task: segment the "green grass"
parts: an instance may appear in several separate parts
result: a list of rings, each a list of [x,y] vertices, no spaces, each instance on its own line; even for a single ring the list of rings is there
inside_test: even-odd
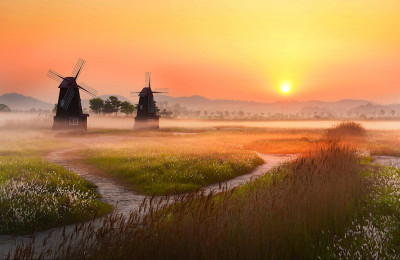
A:
[[[86,181],[74,173],[69,171],[58,165],[44,161],[38,157],[32,157],[13,155],[0,156],[0,234],[16,234],[29,233],[35,230],[42,230],[57,226],[84,221],[92,219],[96,215],[98,216],[111,211],[111,206],[98,200],[98,195],[95,191],[95,186]]]
[[[384,259],[390,259],[399,258],[400,252],[400,170],[394,167],[383,167],[379,169],[370,167],[365,170],[364,174],[372,182],[372,189],[370,195],[363,205],[359,215],[346,230],[342,236],[335,237],[332,242],[332,248],[334,253],[333,258],[350,258],[369,259],[373,258]]]
[[[116,215],[103,220],[103,229],[94,234],[90,229],[83,230],[81,241],[70,241],[62,246],[66,248],[73,244],[73,249],[66,253],[53,252],[55,258],[64,259],[86,257],[90,259],[106,259],[111,258],[128,259],[312,259],[332,257],[331,241],[334,235],[340,236],[356,217],[360,203],[368,193],[368,184],[361,172],[362,168],[353,151],[345,147],[331,146],[275,169],[262,178],[242,188],[215,194],[193,193],[178,197],[173,204],[167,205],[153,200],[147,209],[148,214],[142,215],[138,212],[132,212],[128,222]],[[88,237],[93,239],[94,243],[87,243]]]
[[[190,153],[171,149],[157,150],[133,148],[134,149],[126,148],[121,149],[115,148],[109,148],[101,149],[95,148],[87,150],[81,153],[86,157],[85,162],[95,166],[110,174],[123,180],[130,185],[132,188],[148,194],[175,194],[192,191],[207,185],[220,182],[248,173],[263,162],[257,153],[243,150],[230,152]]]
[[[285,164],[272,170],[262,177],[235,190],[209,195],[194,193],[179,197],[174,204],[166,205],[153,200],[148,213],[144,216],[137,212],[132,212],[128,222],[121,216],[111,216],[103,221],[103,229],[93,234],[90,229],[82,231],[83,236],[78,244],[73,240],[74,234],[70,234],[71,240],[62,247],[66,248],[73,243],[73,249],[66,253],[52,252],[54,256],[63,259],[86,257],[90,259],[124,258],[135,259],[315,259],[344,259],[400,258],[400,171],[393,167],[379,167],[372,165],[370,157],[358,157],[353,150],[343,147],[333,146],[321,149],[317,152]],[[94,239],[95,243],[86,243],[89,237]]]
[[[0,139],[1,146],[0,147],[0,156],[39,156],[51,151],[58,149],[61,149],[71,147],[71,144],[65,141],[51,137],[51,133],[47,138],[46,133],[34,134],[30,133],[25,135],[21,134],[15,134],[7,132],[0,132],[4,135]]]

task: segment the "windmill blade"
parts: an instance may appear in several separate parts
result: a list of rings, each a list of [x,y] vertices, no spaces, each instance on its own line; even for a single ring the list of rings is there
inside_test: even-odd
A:
[[[86,61],[80,58],[79,58],[75,67],[72,73],[72,77],[76,78],[75,79],[75,81],[78,77],[84,66],[86,62]]]
[[[66,110],[67,110],[70,104],[75,93],[74,89],[72,88],[68,88],[68,89],[63,98],[63,104],[61,106]]]
[[[167,93],[169,92],[164,92],[156,91],[152,91],[152,93]]]
[[[71,77],[75,77],[77,73],[83,62],[84,61],[80,58],[79,58],[71,74]]]
[[[130,92],[131,96],[132,97],[136,97],[138,93],[139,94],[141,92]]]
[[[47,74],[48,77],[60,83],[64,80],[64,77],[54,71],[50,69]]]
[[[89,94],[94,97],[97,96],[98,91],[95,89],[91,87],[85,83],[82,82],[77,86],[81,89]]]
[[[145,75],[145,87],[150,87],[150,85],[151,81],[150,83],[151,77],[151,72],[146,72]]]
[[[155,91],[159,91],[167,93],[169,90],[168,88],[156,88]]]

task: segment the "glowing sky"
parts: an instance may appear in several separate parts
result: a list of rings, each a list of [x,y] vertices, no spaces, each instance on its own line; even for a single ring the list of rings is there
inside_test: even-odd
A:
[[[0,93],[18,92],[54,103],[58,96],[57,83],[46,77],[49,67],[64,75],[70,75],[79,56],[88,61],[79,79],[99,90],[99,94],[120,94],[128,97],[131,90],[139,90],[144,84],[144,72],[152,71],[152,83],[154,87],[168,88],[171,96],[201,95],[214,99],[218,98],[263,101],[273,101],[283,99],[306,100],[317,99],[331,101],[344,98],[365,99],[381,102],[398,102],[400,98],[400,0],[302,0],[218,1],[214,0],[190,1],[147,0],[143,1],[43,1],[1,0],[0,5]],[[283,96],[280,92],[281,81],[289,81],[292,88],[290,95]]]

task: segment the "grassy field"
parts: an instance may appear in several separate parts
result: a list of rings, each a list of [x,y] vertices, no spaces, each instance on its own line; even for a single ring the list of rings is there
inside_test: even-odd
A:
[[[207,185],[220,182],[248,173],[263,162],[256,152],[246,150],[237,146],[218,143],[216,139],[212,142],[205,142],[199,138],[167,138],[163,137],[140,142],[135,141],[120,143],[97,145],[81,152],[86,157],[85,162],[95,166],[110,174],[123,180],[134,189],[150,194],[177,194],[194,190]]]
[[[88,145],[87,149],[80,153],[84,161],[129,184],[135,189],[152,194],[177,193],[194,189],[248,172],[261,162],[258,153],[290,153],[299,154],[298,159],[276,168],[250,183],[230,191],[208,195],[196,192],[179,196],[173,204],[167,205],[152,199],[150,204],[143,204],[142,211],[133,211],[128,219],[118,215],[111,215],[104,218],[102,227],[97,230],[84,227],[65,237],[62,245],[58,249],[45,253],[49,258],[128,259],[277,259],[396,258],[400,257],[400,171],[395,168],[373,166],[370,154],[400,155],[400,134],[393,132],[382,132],[366,131],[359,124],[345,123],[327,130],[222,128],[214,130],[194,131],[181,131],[177,129],[154,132],[98,131],[96,135],[105,137],[102,143]],[[123,137],[117,141],[107,141],[106,136]],[[26,253],[25,258],[33,256]],[[145,205],[147,213],[143,215]]]
[[[111,211],[111,206],[99,201],[94,186],[77,175],[56,164],[45,161],[39,157],[52,150],[70,147],[69,143],[58,139],[50,132],[33,132],[7,131],[0,138],[0,234],[20,234],[29,233],[35,230],[41,230],[72,223],[80,222],[92,219],[95,215],[99,216]]]
[[[65,140],[58,138],[53,132],[49,131],[25,131],[17,130],[13,131],[9,130],[0,130],[0,156],[40,156],[57,149],[67,148],[72,146],[72,144]]]
[[[289,259],[331,258],[335,253],[332,246],[332,239],[343,235],[346,230],[362,211],[362,206],[371,189],[371,184],[366,179],[361,161],[350,148],[338,144],[322,148],[319,153],[312,153],[275,169],[264,177],[236,190],[211,195],[193,194],[185,195],[178,199],[177,203],[167,206],[161,206],[154,202],[148,214],[141,218],[139,212],[133,212],[128,222],[119,216],[110,217],[104,220],[103,228],[94,234],[95,243],[87,243],[87,238],[94,235],[89,231],[82,230],[83,238],[73,250],[59,254],[55,252],[55,256],[62,258],[84,257],[91,259],[106,258],[125,259],[268,259],[272,258]]]
[[[62,167],[45,161],[37,157],[0,156],[0,234],[7,234],[29,233],[35,230],[41,230],[53,227],[92,219],[95,215],[99,216],[111,210],[110,206],[98,200],[98,195],[94,189],[95,187],[72,172],[68,171]]]
[[[157,132],[143,132],[107,131],[107,134],[125,136],[126,140],[122,142],[105,143],[93,145],[80,153],[85,158],[84,162],[93,165],[111,176],[116,177],[122,180],[135,190],[149,194],[177,194],[194,190],[207,185],[224,181],[249,172],[262,162],[256,152],[274,154],[294,154],[305,153],[316,147],[329,145],[332,141],[341,142],[335,139],[348,129],[337,128],[336,132],[323,130],[262,129],[234,128],[223,128],[215,130],[200,131],[196,132],[191,131],[179,132],[169,129]],[[356,147],[365,142],[365,129],[359,137],[355,138],[350,124],[350,134],[351,140],[346,140],[346,144]],[[354,132],[359,136],[359,128]]]
[[[398,259],[400,254],[399,246],[400,240],[400,173],[399,169],[392,167],[383,167],[379,169],[373,167],[363,172],[371,185],[371,191],[367,199],[364,200],[356,218],[352,220],[351,224],[347,226],[341,236],[334,235],[330,247],[334,258],[359,259]]]

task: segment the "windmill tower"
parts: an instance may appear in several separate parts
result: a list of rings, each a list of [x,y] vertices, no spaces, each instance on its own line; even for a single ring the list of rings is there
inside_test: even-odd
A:
[[[79,91],[80,89],[92,96],[95,97],[98,92],[84,83],[77,84],[77,80],[85,63],[84,59],[79,59],[70,77],[64,77],[52,70],[48,71],[47,76],[61,84],[57,87],[60,88],[56,114],[54,118],[53,130],[77,130],[87,132],[87,118],[90,114],[83,114],[80,95]]]
[[[153,91],[151,88],[151,73],[146,71],[145,76],[145,87],[139,92],[131,92],[131,96],[132,95],[138,94],[139,98],[139,101],[137,109],[137,115],[135,118],[135,123],[134,128],[138,129],[143,128],[148,128],[159,129],[159,117],[160,117],[157,113],[154,98],[154,93],[167,93],[165,92]]]

